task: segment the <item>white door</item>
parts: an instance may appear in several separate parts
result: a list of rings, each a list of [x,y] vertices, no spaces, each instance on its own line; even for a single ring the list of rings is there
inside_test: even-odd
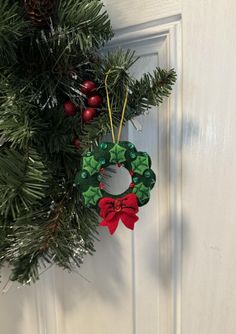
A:
[[[121,226],[113,237],[109,236],[106,230],[101,230],[96,255],[87,258],[80,271],[70,275],[54,268],[43,275],[41,281],[34,286],[19,288],[14,284],[5,294],[0,296],[0,312],[1,334],[70,334],[74,333],[97,334],[230,334],[236,333],[236,280],[236,204],[236,179],[234,175],[236,168],[236,114],[234,110],[236,99],[234,79],[236,75],[236,4],[234,0],[143,0],[117,1],[105,0],[117,33],[110,47],[118,45],[136,50],[141,59],[132,70],[137,77],[158,65],[162,67],[174,67],[178,74],[178,81],[171,97],[158,111],[154,109],[147,115],[138,119],[143,129],[139,133],[131,123],[124,137],[135,143],[138,149],[149,152],[153,161],[153,167],[158,177],[157,187],[153,190],[150,203],[140,210],[140,219],[133,233]]]

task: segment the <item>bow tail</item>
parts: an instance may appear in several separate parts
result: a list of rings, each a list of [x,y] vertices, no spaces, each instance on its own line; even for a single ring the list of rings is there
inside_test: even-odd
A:
[[[119,217],[114,216],[112,220],[108,220],[104,219],[104,220],[100,222],[99,226],[104,226],[108,227],[109,231],[111,235],[115,232],[118,226],[119,221]]]
[[[122,221],[124,225],[128,228],[132,230],[134,229],[134,225],[139,219],[137,215],[133,214],[131,215],[126,213],[122,213],[121,218]]]

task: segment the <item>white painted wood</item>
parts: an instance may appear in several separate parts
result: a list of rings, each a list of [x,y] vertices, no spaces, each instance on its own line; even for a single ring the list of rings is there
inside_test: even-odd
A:
[[[184,24],[183,35],[184,70],[183,104],[184,120],[183,155],[183,241],[182,320],[182,334],[224,334],[236,333],[236,323],[235,319],[236,309],[236,207],[235,203],[236,189],[236,115],[235,111],[236,99],[235,88],[236,66],[236,2],[232,0],[225,1],[183,0],[183,20]]]
[[[39,330],[38,318],[36,302],[35,293],[35,287],[30,288],[24,287],[19,288],[14,284],[6,285],[7,276],[9,272],[8,272],[7,268],[1,280],[5,282],[5,288],[6,293],[0,295],[0,313],[1,333],[7,334],[11,334],[15,333],[19,334],[28,333],[32,332],[32,329],[35,328],[35,333],[37,334],[41,333]]]
[[[55,270],[51,269],[44,273],[36,284],[31,286],[22,286],[16,282],[8,282],[9,271],[6,267],[5,274],[1,277],[0,292],[0,313],[1,333],[6,334],[26,334],[30,333],[39,334],[60,334],[64,333],[63,326],[64,326],[63,317],[61,306],[61,302],[56,291],[58,282],[55,276]]]
[[[104,3],[111,17],[113,26],[116,30],[121,28],[128,27],[138,24],[152,21],[161,18],[163,18],[177,14],[181,13],[181,0],[131,0],[127,1],[123,0],[115,1],[107,0],[103,0]]]

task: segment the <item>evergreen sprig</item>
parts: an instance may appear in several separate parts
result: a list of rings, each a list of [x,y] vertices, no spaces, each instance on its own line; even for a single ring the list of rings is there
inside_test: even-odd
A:
[[[98,48],[104,45],[113,35],[109,18],[107,12],[103,10],[103,3],[99,0],[81,0],[79,1],[70,0],[66,1],[60,1],[58,13],[59,25],[63,27],[67,27],[67,33],[70,40],[77,44],[82,52],[87,52],[92,48]]]
[[[23,19],[22,10],[18,3],[16,2],[11,3],[7,0],[0,0],[0,18],[1,16],[0,23],[0,66],[4,65],[4,63],[10,64],[16,61],[16,49],[19,41],[22,37],[27,24]]]
[[[174,69],[166,70],[160,68],[156,68],[152,74],[148,73],[143,75],[140,80],[135,80],[131,88],[132,92],[129,104],[127,115],[128,119],[130,119],[143,113],[151,106],[159,106],[163,101],[164,97],[168,97],[171,93],[172,87],[176,80],[176,74]]]
[[[29,210],[36,203],[45,196],[45,188],[47,188],[47,177],[46,170],[41,158],[34,150],[30,149],[25,152],[20,153],[20,151],[6,149],[1,152],[0,157],[0,171],[1,169],[0,178],[0,213],[4,218],[11,216],[13,221],[24,212]]]

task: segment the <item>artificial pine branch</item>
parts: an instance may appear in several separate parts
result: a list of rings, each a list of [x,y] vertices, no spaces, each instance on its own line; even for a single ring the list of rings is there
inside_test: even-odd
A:
[[[140,80],[135,80],[131,88],[132,92],[129,103],[129,106],[127,114],[127,118],[130,119],[143,113],[151,106],[158,106],[162,103],[164,98],[169,96],[171,92],[172,87],[176,80],[176,74],[174,70],[175,69],[165,70],[158,68],[154,70],[153,74],[144,74]]]
[[[17,46],[22,37],[24,33],[24,29],[26,28],[27,24],[23,18],[23,13],[22,9],[19,4],[20,3],[14,2],[12,3],[7,0],[0,0],[0,18],[1,16],[0,23],[0,68],[6,64],[10,64],[16,61],[16,52]]]
[[[45,190],[47,187],[47,172],[43,163],[39,155],[31,149],[21,153],[14,150],[7,149],[2,151],[0,155],[0,171],[1,169],[0,178],[0,214],[5,217],[11,216],[14,221],[23,212],[30,210],[31,206],[36,203],[45,196]]]
[[[8,239],[11,238],[11,247],[5,247],[4,251],[4,255],[6,259],[10,260],[13,267],[11,280],[17,280],[22,283],[29,283],[38,279],[41,271],[50,264],[56,263],[58,265],[69,271],[71,271],[80,266],[83,262],[84,256],[88,253],[92,254],[94,251],[93,243],[96,238],[96,234],[95,230],[97,219],[97,215],[92,212],[86,214],[82,208],[75,210],[68,210],[68,206],[74,201],[69,201],[64,198],[58,203],[50,201],[50,211],[46,212],[35,212],[33,221],[30,214],[26,215],[23,223],[22,218],[18,220],[12,230],[8,235]],[[78,205],[77,201],[74,205]]]
[[[59,25],[63,27],[65,26],[69,29],[68,33],[70,34],[71,39],[79,45],[82,52],[88,52],[92,48],[98,48],[104,45],[113,35],[109,18],[107,12],[103,10],[103,3],[99,0],[81,0],[79,1],[70,0],[66,1],[60,1],[58,12]]]

